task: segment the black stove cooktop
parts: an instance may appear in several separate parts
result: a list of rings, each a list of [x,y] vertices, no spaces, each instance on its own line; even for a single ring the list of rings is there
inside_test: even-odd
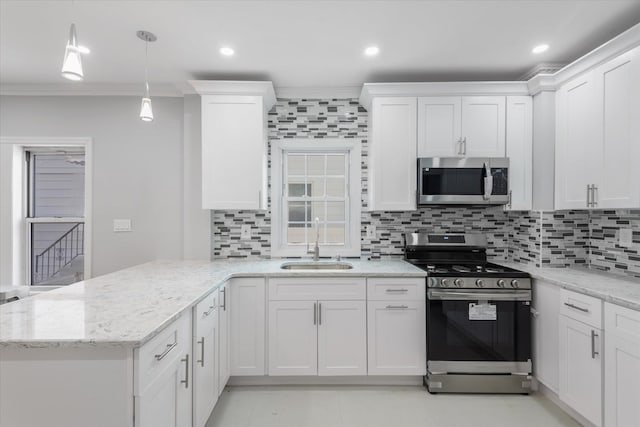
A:
[[[413,262],[414,265],[428,272],[431,277],[437,276],[438,277],[529,277],[529,274],[518,270],[492,263],[472,264],[464,263],[438,264],[434,264],[418,262]]]

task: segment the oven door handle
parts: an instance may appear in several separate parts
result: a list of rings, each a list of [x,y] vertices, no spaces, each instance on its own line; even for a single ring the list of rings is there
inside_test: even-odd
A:
[[[477,301],[481,300],[486,301],[531,301],[531,291],[499,292],[462,292],[433,290],[428,290],[428,298],[434,300],[462,300]]]

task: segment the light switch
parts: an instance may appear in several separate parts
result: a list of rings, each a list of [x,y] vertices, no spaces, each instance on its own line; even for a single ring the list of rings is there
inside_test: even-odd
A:
[[[633,232],[632,229],[620,229],[619,232],[619,245],[621,246],[628,247],[632,245],[633,236]]]
[[[113,231],[116,232],[130,232],[132,231],[131,224],[131,220],[129,219],[114,219],[113,222]]]
[[[241,240],[250,240],[251,238],[251,226],[247,224],[245,224],[241,226]]]

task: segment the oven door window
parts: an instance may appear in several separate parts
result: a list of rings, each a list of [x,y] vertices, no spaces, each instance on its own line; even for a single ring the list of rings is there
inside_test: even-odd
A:
[[[428,300],[428,359],[436,361],[525,361],[530,358],[530,307],[528,302],[520,301],[511,301],[435,300]],[[478,303],[488,304],[492,307],[478,307]]]

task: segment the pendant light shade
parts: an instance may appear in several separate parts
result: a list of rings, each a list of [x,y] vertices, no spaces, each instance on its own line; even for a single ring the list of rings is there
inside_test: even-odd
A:
[[[75,24],[72,23],[70,29],[69,39],[66,46],[63,64],[61,72],[62,76],[70,80],[77,81],[83,80],[83,74],[81,53],[78,46]]]
[[[157,40],[157,37],[153,34],[147,31],[140,30],[136,33],[137,37],[144,41],[145,41],[145,90],[144,95],[141,101],[140,113],[139,116],[142,121],[148,122],[152,122],[154,119],[153,113],[152,104],[149,92],[148,75],[148,43]]]

